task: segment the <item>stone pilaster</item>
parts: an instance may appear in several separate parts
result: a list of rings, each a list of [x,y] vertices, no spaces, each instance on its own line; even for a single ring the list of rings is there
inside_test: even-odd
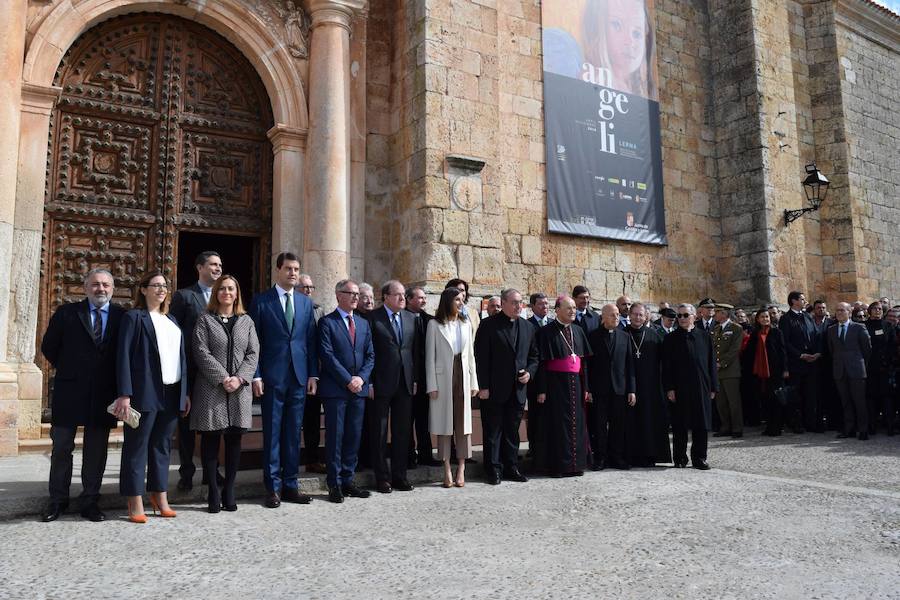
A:
[[[309,80],[309,149],[306,183],[307,205],[304,227],[304,243],[303,268],[325,289],[349,274],[350,266],[350,61],[350,35],[353,16],[367,6],[364,0],[311,0],[308,4],[312,22]],[[333,304],[333,298],[320,298]]]
[[[307,130],[294,128],[279,123],[268,131],[268,136],[272,144],[274,157],[273,174],[272,249],[273,255],[286,251],[301,253],[303,246],[304,216],[303,192],[307,137]]]
[[[0,183],[0,243],[0,456],[17,454],[19,412],[18,385],[15,368],[7,363],[7,345],[10,315],[10,285],[12,277],[12,260],[15,219],[16,191],[15,183],[17,174],[20,125],[21,88],[26,27],[27,0],[7,0],[0,4]]]

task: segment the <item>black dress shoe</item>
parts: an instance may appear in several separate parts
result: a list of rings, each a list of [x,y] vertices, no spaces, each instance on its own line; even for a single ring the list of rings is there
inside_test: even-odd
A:
[[[191,491],[193,486],[192,485],[192,478],[187,478],[181,477],[177,484],[177,489],[182,492]]]
[[[376,491],[383,494],[387,494],[392,493],[393,489],[390,483],[386,481],[379,481],[376,485]]]
[[[485,483],[489,485],[498,485],[501,483],[501,479],[499,475],[495,474],[487,474],[485,477]]]
[[[229,512],[233,512],[237,511],[238,508],[236,504],[222,504],[222,510],[228,511]]]
[[[415,487],[408,482],[410,481],[403,479],[405,480],[395,480],[392,484],[393,489],[401,492],[412,491]]]
[[[858,440],[863,441],[865,441],[869,440],[869,434],[865,433],[862,433],[858,434]]]
[[[600,471],[606,468],[606,463],[605,459],[594,459],[590,467],[592,471]]]
[[[621,470],[630,470],[630,465],[624,462],[614,461],[615,462],[611,462],[609,466],[614,469]]]
[[[369,498],[371,495],[370,491],[362,489],[353,484],[342,486],[340,490],[343,496],[358,498]]]
[[[730,436],[733,434],[730,432],[721,431],[713,433],[713,437],[723,437]]]
[[[841,433],[836,436],[836,439],[846,439],[854,436],[851,434],[845,433]]]
[[[735,432],[731,434],[731,437],[734,439],[739,439],[743,437],[743,432]]]
[[[680,461],[675,461],[673,465],[677,468],[685,468],[687,467],[687,463],[685,460],[684,462]]]
[[[339,487],[329,488],[328,500],[333,503],[344,503],[344,495]]]
[[[84,518],[92,522],[102,522],[106,520],[106,516],[99,508],[97,504],[92,502],[82,509],[80,514]]]
[[[281,504],[281,500],[277,492],[268,492],[265,502],[265,506],[268,508],[278,508]]]
[[[42,522],[51,522],[56,520],[65,512],[68,507],[68,503],[49,502],[42,514]]]
[[[700,470],[710,470],[711,468],[706,460],[693,460],[692,463],[693,468]]]
[[[281,499],[285,502],[300,504],[308,504],[313,500],[310,496],[299,492],[299,490],[292,488],[285,488],[282,492]]]
[[[520,472],[518,468],[515,468],[510,470],[509,474],[504,476],[506,479],[517,482],[527,482],[528,478]]]

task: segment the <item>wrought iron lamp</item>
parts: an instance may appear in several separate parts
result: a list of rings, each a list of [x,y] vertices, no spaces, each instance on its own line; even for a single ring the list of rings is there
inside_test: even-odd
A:
[[[829,184],[828,180],[817,168],[814,162],[805,166],[807,176],[803,182],[804,189],[809,206],[799,209],[784,211],[785,226],[789,224],[800,217],[807,212],[819,210],[825,198]]]

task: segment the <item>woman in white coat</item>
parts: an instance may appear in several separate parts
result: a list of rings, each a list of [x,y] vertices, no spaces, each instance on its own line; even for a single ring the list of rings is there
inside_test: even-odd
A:
[[[434,319],[429,322],[426,335],[426,381],[430,402],[429,425],[431,430],[438,438],[438,458],[443,461],[444,469],[443,487],[448,488],[454,485],[450,466],[451,438],[455,438],[458,466],[455,485],[462,488],[465,484],[465,460],[472,456],[471,445],[472,419],[470,398],[477,394],[478,388],[473,347],[474,336],[471,323],[460,313],[464,302],[462,293],[457,288],[447,288],[442,293]]]

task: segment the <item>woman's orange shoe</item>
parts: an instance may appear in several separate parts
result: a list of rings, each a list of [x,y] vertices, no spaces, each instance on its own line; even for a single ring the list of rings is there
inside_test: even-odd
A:
[[[173,518],[177,516],[177,514],[174,510],[168,509],[164,510],[160,509],[157,500],[151,496],[150,503],[155,515],[156,514],[165,518]]]
[[[127,519],[131,522],[136,523],[143,524],[147,522],[147,518],[145,514],[129,514]]]

